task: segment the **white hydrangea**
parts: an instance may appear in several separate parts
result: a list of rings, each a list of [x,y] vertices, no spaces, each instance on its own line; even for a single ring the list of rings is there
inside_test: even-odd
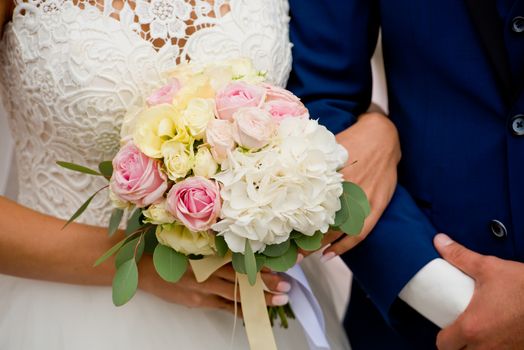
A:
[[[288,118],[281,123],[272,142],[261,151],[252,153],[237,149],[233,151],[222,165],[222,172],[214,176],[222,185],[221,194],[223,201],[221,220],[212,228],[223,236],[233,252],[244,252],[246,239],[248,239],[254,251],[263,251],[267,245],[278,244],[288,240],[291,232],[295,230],[307,235],[312,235],[319,230],[325,233],[334,222],[335,213],[341,208],[339,198],[342,193],[342,175],[337,172],[347,160],[348,156],[346,150],[336,143],[334,135],[316,121],[298,118]]]

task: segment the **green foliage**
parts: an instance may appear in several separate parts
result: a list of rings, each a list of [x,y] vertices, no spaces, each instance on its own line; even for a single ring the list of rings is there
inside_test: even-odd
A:
[[[320,249],[322,245],[322,239],[324,235],[319,231],[318,231],[312,236],[302,235],[299,237],[295,238],[295,242],[298,246],[299,248],[304,250],[305,251],[314,251]]]
[[[124,211],[123,209],[115,208],[112,212],[108,228],[108,233],[109,237],[112,237],[117,231],[123,217]]]
[[[145,243],[144,234],[131,240],[123,245],[116,256],[115,261],[115,265],[117,269],[124,263],[134,257],[137,264],[140,260],[144,251]]]
[[[110,179],[113,173],[113,166],[111,161],[104,161],[99,164],[99,170],[102,175],[107,179]]]
[[[157,226],[151,226],[146,232],[144,236],[145,244],[144,252],[148,254],[153,255],[154,251],[159,243],[156,237],[156,232]]]
[[[232,258],[232,264],[235,271],[242,274],[247,274],[245,267],[245,258],[243,254],[239,253],[233,253]]]
[[[84,212],[88,207],[96,195],[101,191],[107,187],[105,187],[100,189],[96,192],[84,203],[82,205],[71,217],[62,228],[63,229],[65,228],[71,223],[84,213]]]
[[[370,213],[371,209],[365,192],[356,184],[349,182],[343,182],[343,189],[344,191],[340,199],[342,208],[337,215],[334,225],[344,232],[349,235],[358,235],[362,230],[366,218]],[[341,211],[347,211],[347,219],[342,220],[346,215]]]
[[[268,244],[263,252],[264,255],[268,257],[278,257],[284,255],[288,250],[290,246],[290,240],[288,240],[280,244],[269,245]]]
[[[245,270],[247,274],[250,285],[254,285],[256,284],[256,280],[257,272],[258,272],[257,265],[254,253],[251,247],[251,245],[248,239],[246,239],[245,248],[245,257],[244,255]]]
[[[188,264],[188,258],[184,255],[179,253],[168,247],[161,244],[158,244],[154,251],[153,260],[155,268],[161,278],[168,282],[174,283],[180,280],[187,270]]]
[[[96,171],[86,167],[72,163],[60,161],[56,161],[57,165],[58,165],[69,170],[95,176],[102,176],[102,174]]]
[[[131,259],[123,263],[117,270],[113,280],[113,285],[112,291],[113,301],[114,305],[119,306],[123,305],[129,301],[135,294],[138,286],[138,271],[136,262],[134,258]]]
[[[119,249],[130,239],[126,237],[126,238],[117,243],[116,245],[111,248],[106,252],[99,258],[98,258],[94,264],[94,268],[98,266],[105,261],[119,250]]]
[[[127,225],[125,233],[128,235],[134,232],[135,232],[143,226],[142,219],[141,221],[142,213],[142,209],[138,208],[137,208],[130,217],[127,222]]]
[[[226,242],[223,236],[215,236],[215,244],[217,251],[218,256],[223,257],[226,255],[229,249]]]
[[[297,260],[298,251],[296,246],[293,242],[287,252],[283,255],[279,257],[272,258],[268,257],[266,259],[265,265],[272,270],[278,272],[284,272],[294,266]]]

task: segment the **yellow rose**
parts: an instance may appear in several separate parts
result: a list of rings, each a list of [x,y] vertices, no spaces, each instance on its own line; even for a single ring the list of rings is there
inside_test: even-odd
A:
[[[218,165],[214,159],[210,151],[207,147],[200,147],[197,152],[194,163],[193,171],[196,176],[201,176],[206,178],[210,178],[217,173]]]
[[[181,254],[190,255],[215,255],[215,240],[213,234],[205,231],[201,232],[193,232],[181,224],[175,223],[173,224],[167,224],[156,227],[156,236],[159,243],[170,247]]]
[[[215,111],[215,102],[211,99],[195,98],[189,102],[187,107],[182,114],[182,119],[184,124],[193,138],[197,140],[203,140],[209,121],[215,118],[214,109]]]
[[[175,181],[186,176],[193,166],[192,144],[188,145],[174,140],[166,141],[162,146],[161,151],[168,176],[171,180]]]
[[[136,145],[143,153],[152,158],[161,158],[162,156],[161,149],[164,142],[174,137],[177,131],[176,124],[177,123],[176,119],[177,111],[170,105],[163,104],[148,108],[139,115],[135,125],[135,129],[133,134],[134,142]]]
[[[143,211],[143,215],[147,218],[144,221],[155,225],[170,224],[175,222],[175,219],[173,215],[167,211],[166,206],[166,202],[165,200],[160,203],[151,205],[148,209]]]
[[[213,99],[215,95],[215,92],[211,85],[208,77],[201,73],[190,77],[185,83],[183,83],[182,87],[175,97],[173,103],[176,108],[181,111],[185,110],[188,105],[192,100],[196,98],[209,99]]]

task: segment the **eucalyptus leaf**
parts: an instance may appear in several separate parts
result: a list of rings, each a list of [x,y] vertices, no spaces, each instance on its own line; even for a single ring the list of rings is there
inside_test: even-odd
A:
[[[265,266],[276,272],[284,272],[288,270],[296,264],[298,252],[297,248],[295,244],[291,244],[290,247],[286,253],[280,257],[272,258],[267,257],[266,259]]]
[[[151,226],[146,232],[144,236],[145,244],[144,252],[148,254],[153,255],[154,251],[159,243],[156,237],[156,232],[157,226]]]
[[[128,240],[128,238],[126,237],[111,248],[107,251],[99,258],[95,261],[94,266],[95,267],[99,266],[102,263],[118,251]]]
[[[364,210],[357,202],[350,202],[349,211],[350,215],[348,220],[343,224],[340,227],[341,230],[348,235],[354,236],[360,234],[364,225],[364,220],[365,222],[366,216]]]
[[[302,236],[295,238],[295,241],[299,248],[300,248],[306,251],[314,251],[320,249],[322,246],[322,239],[324,235],[319,231],[318,231],[312,236],[302,235]]]
[[[247,274],[245,267],[245,258],[243,254],[239,253],[233,253],[232,258],[232,264],[235,271],[241,274]]]
[[[83,214],[83,213],[88,207],[91,202],[94,198],[100,191],[101,190],[99,190],[90,197],[89,196],[88,200],[84,203],[82,205],[71,217],[62,228],[63,229],[65,228],[71,223],[75,220],[81,215]]]
[[[225,240],[223,236],[217,236],[219,235],[215,236],[215,244],[217,251],[217,255],[221,257],[224,257],[227,253],[229,249]]]
[[[124,213],[124,209],[114,208],[112,212],[108,228],[108,233],[109,237],[112,237],[117,231],[121,222]]]
[[[188,264],[188,258],[184,255],[179,253],[168,247],[161,244],[158,244],[154,251],[153,260],[155,268],[161,278],[168,282],[174,283],[180,280],[187,270]]]
[[[117,270],[113,280],[112,289],[113,302],[115,306],[119,306],[123,305],[129,301],[135,294],[138,286],[138,272],[137,265],[135,259],[131,258],[131,259],[123,263]]]
[[[142,209],[138,208],[137,208],[129,218],[127,222],[127,225],[125,233],[128,235],[136,231],[142,227],[143,225],[141,219],[142,213]]]
[[[255,256],[250,243],[248,239],[246,239],[245,248],[245,254],[244,258],[245,268],[248,278],[249,282],[252,286],[256,284],[256,279],[258,270],[257,269],[257,265],[256,261]]]
[[[263,252],[264,255],[270,257],[277,257],[281,256],[286,253],[290,246],[290,240],[288,240],[280,244],[269,245],[268,244]]]
[[[130,259],[134,257],[137,264],[140,260],[144,251],[145,244],[144,235],[139,235],[141,236],[135,238],[124,244],[117,254],[115,260],[115,265],[117,269],[124,263]]]
[[[113,166],[111,161],[104,161],[100,163],[98,167],[101,174],[108,179],[110,179],[113,173]]]
[[[266,256],[259,254],[255,254],[256,264],[257,268],[257,272],[260,272],[264,266],[267,258],[266,257]]]
[[[56,161],[57,165],[72,171],[79,172],[85,174],[98,176],[102,176],[102,174],[98,172],[97,171],[83,166],[72,163],[60,161]]]
[[[345,197],[344,193],[340,196],[341,209],[336,213],[335,220],[333,227],[334,226],[338,227],[347,221],[349,217],[349,213],[348,202]]]
[[[343,186],[344,194],[348,195],[350,198],[361,206],[366,217],[370,214],[371,208],[366,194],[361,187],[353,183],[345,181],[347,182],[343,182]]]

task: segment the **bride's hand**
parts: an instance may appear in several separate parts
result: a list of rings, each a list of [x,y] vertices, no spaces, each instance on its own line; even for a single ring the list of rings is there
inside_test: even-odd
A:
[[[361,186],[367,194],[372,209],[370,215],[366,220],[362,232],[357,236],[347,236],[339,232],[328,233],[325,238],[324,245],[331,244],[324,252],[323,260],[326,261],[351,249],[367,237],[370,232],[374,227],[392,198],[397,182],[397,166],[401,156],[400,145],[397,131],[395,126],[386,116],[379,112],[370,112],[362,115],[354,125],[337,135],[337,141],[348,150],[350,157],[349,163],[342,171],[345,179]]]
[[[234,313],[234,305],[235,301],[240,303],[240,295],[235,296],[235,272],[230,265],[224,266],[212,275],[209,279],[202,283],[198,283],[190,269],[176,284],[170,284],[159,277],[155,270],[150,256],[144,256],[139,265],[140,273],[139,288],[147,292],[155,295],[169,302],[183,305],[192,308],[198,308],[221,309]],[[265,292],[267,306],[281,306],[287,304],[289,299],[286,293],[290,291],[290,284],[277,275],[269,273],[262,273],[262,277],[266,285],[273,293]],[[239,306],[238,314],[240,317],[241,313]]]

